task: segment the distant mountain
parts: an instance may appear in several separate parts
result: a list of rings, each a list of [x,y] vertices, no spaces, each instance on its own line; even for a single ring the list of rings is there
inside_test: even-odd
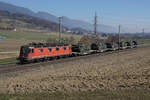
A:
[[[36,14],[32,11],[27,8],[15,6],[15,5],[10,4],[3,2],[0,1],[0,10],[12,12],[10,13],[18,13],[32,16],[36,16]]]
[[[78,28],[82,28],[84,30],[92,31],[93,29],[93,25],[85,21],[78,20],[67,18],[69,17],[63,16],[63,25],[69,28],[69,29]],[[58,23],[58,17],[48,13],[44,12],[38,12],[37,15],[38,17],[52,21]],[[117,31],[117,29],[111,26],[105,25],[100,24],[99,26],[98,24],[98,31],[101,32],[105,32],[112,33]]]
[[[52,21],[56,23],[58,23],[58,17],[55,16],[51,14],[44,12],[39,12],[35,14],[35,16],[40,18]]]
[[[12,13],[18,13],[27,15],[37,17],[48,20],[52,22],[58,23],[58,17],[54,15],[44,12],[40,12],[36,13],[28,9],[23,7],[19,7],[14,5],[2,2],[0,2],[0,10],[3,10],[8,11]],[[71,29],[74,28],[79,28],[79,27],[83,29],[92,31],[93,29],[93,25],[89,23],[84,21],[71,19],[67,17],[64,16],[63,19],[63,25]],[[108,33],[116,32],[116,28],[112,27],[113,26],[103,25],[98,25],[98,31],[103,32],[110,32]]]
[[[1,11],[0,9],[0,28],[2,29],[8,27],[8,28],[15,27],[28,28],[35,29],[39,28],[37,29],[47,29],[53,31],[58,31],[58,24],[47,20],[36,17],[34,17],[27,15],[15,13],[11,13],[7,11]],[[68,28],[62,27],[66,29]]]

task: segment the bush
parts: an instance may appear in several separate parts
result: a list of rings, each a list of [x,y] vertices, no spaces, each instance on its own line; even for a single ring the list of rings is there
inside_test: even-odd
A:
[[[100,39],[99,35],[85,35],[80,39],[79,44],[84,44],[89,45],[93,43],[100,43],[104,41],[101,39]]]
[[[62,39],[62,43],[67,44],[75,44],[76,42],[74,37],[72,35],[71,37],[67,37]]]
[[[68,44],[75,44],[76,42],[75,38],[72,36],[71,37],[61,38],[61,43]],[[59,43],[59,40],[55,38],[48,38],[47,41],[49,43]]]

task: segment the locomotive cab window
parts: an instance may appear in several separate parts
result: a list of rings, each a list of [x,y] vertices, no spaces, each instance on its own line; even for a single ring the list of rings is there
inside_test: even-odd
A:
[[[63,50],[66,50],[66,47],[64,47]]]
[[[50,48],[48,48],[48,51],[51,52],[53,50]]]
[[[39,49],[40,54],[42,51],[43,53],[43,49]]]
[[[59,51],[59,48],[56,48],[56,51]]]
[[[28,47],[24,47],[21,49],[23,54],[27,54],[30,53],[30,49]]]
[[[31,52],[34,53],[34,49],[31,49]]]

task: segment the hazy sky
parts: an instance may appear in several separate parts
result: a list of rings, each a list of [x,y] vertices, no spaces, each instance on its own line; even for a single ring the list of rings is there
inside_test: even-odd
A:
[[[20,6],[28,8],[36,12],[41,11],[45,11],[58,16],[67,16],[74,19],[78,19],[87,21],[91,23],[93,22],[94,11],[95,12],[96,10],[99,17],[99,23],[109,25],[116,26],[119,24],[120,24],[124,27],[126,27],[134,29],[139,29],[136,31],[140,31],[143,28],[148,31],[150,26],[150,12],[149,14],[150,6],[150,0],[0,0],[6,2]]]

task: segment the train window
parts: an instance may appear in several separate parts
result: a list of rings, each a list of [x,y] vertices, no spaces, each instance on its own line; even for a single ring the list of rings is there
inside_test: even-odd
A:
[[[66,50],[66,47],[64,47],[63,50]]]
[[[34,49],[32,49],[31,52],[34,53]]]
[[[43,49],[39,49],[40,54],[42,51],[43,53]]]
[[[23,47],[22,49],[22,53],[26,54],[30,53],[30,49],[27,47]]]
[[[51,52],[53,50],[50,48],[48,48],[48,51]]]
[[[59,48],[56,48],[56,51],[59,51]]]

